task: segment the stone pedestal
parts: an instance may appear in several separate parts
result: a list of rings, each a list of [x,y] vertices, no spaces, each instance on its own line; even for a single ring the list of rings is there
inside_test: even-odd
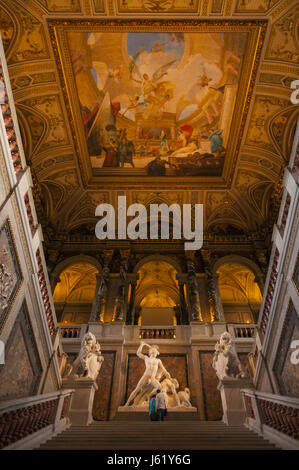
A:
[[[119,406],[116,414],[114,418],[115,421],[149,421],[148,405],[142,405],[140,406]],[[167,414],[165,418],[166,422],[168,420],[172,421],[173,420],[177,421],[181,420],[183,421],[196,420],[200,419],[197,408],[192,406],[193,407],[176,406],[178,407],[167,407]]]
[[[249,379],[241,379],[230,377],[225,377],[219,382],[218,386],[221,396],[223,411],[223,422],[228,425],[243,425],[246,417],[246,413],[241,392],[241,389],[249,389],[253,388],[253,382]]]
[[[73,389],[74,391],[70,408],[68,415],[71,421],[72,425],[76,425],[85,426],[89,425],[93,420],[92,415],[92,411],[95,391],[97,391],[98,387],[95,381],[88,378],[68,378],[63,380],[63,389]]]

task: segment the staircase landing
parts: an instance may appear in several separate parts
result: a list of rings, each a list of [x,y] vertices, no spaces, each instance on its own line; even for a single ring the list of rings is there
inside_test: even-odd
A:
[[[276,450],[275,446],[243,426],[226,426],[223,422],[200,421],[180,421],[166,422],[118,421],[98,422],[86,427],[73,426],[40,446],[40,450]]]

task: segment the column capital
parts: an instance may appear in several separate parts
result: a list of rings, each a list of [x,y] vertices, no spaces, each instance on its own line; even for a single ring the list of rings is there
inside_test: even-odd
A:
[[[107,264],[110,262],[114,252],[114,249],[104,249],[103,251],[104,263]]]
[[[120,249],[119,251],[120,253],[122,261],[124,259],[128,259],[130,255],[131,251],[130,249]]]
[[[211,250],[205,249],[201,249],[200,252],[204,259],[210,261],[211,254]]]
[[[188,250],[186,251],[185,252],[185,256],[187,260],[190,260],[194,261],[195,253],[195,251],[193,250]]]

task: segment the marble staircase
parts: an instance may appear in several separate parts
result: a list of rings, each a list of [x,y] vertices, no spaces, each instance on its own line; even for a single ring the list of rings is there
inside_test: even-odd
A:
[[[73,426],[40,446],[39,450],[274,450],[278,448],[243,426],[226,426],[223,422],[201,421],[166,421],[162,422],[122,421],[109,421],[107,422],[96,422],[88,426]]]

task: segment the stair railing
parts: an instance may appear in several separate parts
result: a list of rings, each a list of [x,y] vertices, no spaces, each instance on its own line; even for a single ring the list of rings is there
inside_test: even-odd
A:
[[[27,397],[15,400],[0,402],[0,449],[10,450],[17,449],[32,449],[44,441],[50,438],[69,427],[71,423],[67,416],[73,391],[71,390],[63,390],[57,392]]]
[[[243,398],[246,411],[246,426],[282,448],[289,449],[299,449],[299,404],[298,399],[290,397],[265,393],[252,390],[242,390]]]

